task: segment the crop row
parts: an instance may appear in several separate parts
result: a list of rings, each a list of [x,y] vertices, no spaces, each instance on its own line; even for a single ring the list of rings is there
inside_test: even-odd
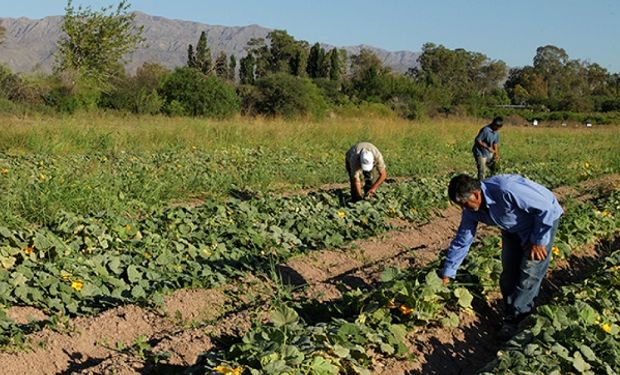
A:
[[[376,358],[392,356],[402,358],[408,356],[404,338],[409,328],[434,325],[459,326],[458,310],[471,308],[472,295],[480,295],[481,289],[486,292],[496,283],[501,267],[499,237],[491,236],[480,241],[471,252],[456,282],[444,287],[436,273],[438,262],[434,262],[420,269],[388,269],[383,272],[381,285],[368,292],[353,291],[323,314],[282,306],[273,311],[270,323],[257,322],[249,333],[229,349],[204,353],[204,370],[228,374],[305,374],[367,374]],[[620,192],[616,192],[607,197],[587,203],[571,202],[562,222],[553,251],[556,258],[569,257],[572,251],[589,242],[616,234],[620,223]],[[604,288],[588,298],[595,300],[600,293],[608,296],[602,303],[607,309],[619,295],[615,288]],[[617,333],[618,315],[611,318],[610,333]],[[617,271],[616,264],[605,268]],[[514,364],[510,362],[501,369],[509,368]],[[317,316],[323,316],[322,320],[317,322]],[[530,371],[526,366],[519,370]],[[614,282],[604,278],[604,283]],[[545,359],[538,357],[539,363]]]
[[[497,353],[497,358],[484,369],[486,373],[520,374],[525,373],[564,374],[569,373],[592,374],[617,374],[620,370],[620,281],[620,250],[616,250],[599,264],[589,277],[580,283],[565,287],[552,303],[539,308],[526,329],[509,342],[507,347]],[[589,215],[589,219],[576,224],[574,229],[581,231],[588,227],[590,232],[601,228],[592,221],[597,220],[615,225],[616,231],[620,226],[620,220],[614,217],[620,209],[620,194],[616,194],[606,206],[593,210],[594,215]],[[567,237],[569,241],[574,237]]]
[[[105,213],[110,216],[141,217],[150,213],[152,207],[166,205],[172,200],[206,196],[211,200],[223,201],[234,189],[253,189],[263,192],[287,186],[317,186],[323,183],[346,180],[345,173],[341,163],[341,154],[318,152],[312,157],[305,157],[291,150],[267,151],[260,149],[235,148],[207,152],[192,148],[140,154],[118,153],[57,156],[43,155],[9,156],[0,153],[0,188],[4,193],[0,198],[0,222],[4,225],[18,225],[22,227],[33,224],[46,226],[58,219],[58,212],[89,213]],[[597,175],[619,172],[614,163],[591,165],[587,162],[567,161],[559,157],[541,162],[508,162],[502,172],[523,174],[551,188],[574,183]],[[406,169],[402,158],[396,158],[400,168],[390,169],[390,174],[404,169],[410,175],[436,179],[439,170],[450,170],[455,167],[449,163],[448,155],[441,158],[428,156],[428,160],[419,160]],[[437,163],[447,165],[438,169]],[[338,159],[338,170],[334,165]]]
[[[192,208],[177,207],[159,210],[138,221],[112,216],[78,216],[65,213],[47,227],[19,229],[0,228],[0,302],[4,305],[30,305],[49,313],[72,314],[93,313],[109,307],[132,302],[149,304],[163,302],[163,294],[183,287],[210,287],[248,272],[263,272],[274,264],[300,252],[327,247],[335,247],[353,239],[371,236],[389,228],[388,217],[396,217],[421,222],[428,218],[432,209],[447,204],[443,195],[444,180],[425,181],[414,180],[387,186],[374,202],[345,203],[346,196],[339,191],[275,198],[263,198],[246,201],[231,199],[223,205],[211,202]]]

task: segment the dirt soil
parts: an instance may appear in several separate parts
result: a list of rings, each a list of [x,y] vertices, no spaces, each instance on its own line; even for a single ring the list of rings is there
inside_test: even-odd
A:
[[[241,335],[250,328],[252,319],[266,319],[273,292],[268,283],[254,276],[218,288],[202,290],[181,290],[167,297],[165,305],[159,312],[131,305],[111,309],[96,316],[72,319],[62,330],[46,329],[28,336],[28,348],[0,354],[0,374],[180,374],[195,363],[199,354],[217,346],[226,345],[227,338]],[[352,288],[370,288],[376,283],[381,272],[387,266],[420,267],[436,259],[449,243],[459,223],[460,212],[455,206],[441,211],[429,224],[418,226],[401,222],[396,229],[373,238],[356,241],[345,249],[318,251],[296,257],[277,267],[284,281],[293,286],[306,286],[297,294],[304,298],[328,301],[340,297],[343,291]],[[390,360],[377,364],[373,374],[471,374],[494,357],[501,344],[494,338],[494,329],[499,317],[496,298],[486,303],[479,302],[472,313],[462,312],[460,327],[452,329],[436,326],[423,327],[409,334],[408,339],[413,359],[404,361]],[[591,247],[587,252],[566,262],[562,262],[551,271],[541,294],[541,300],[549,299],[559,287],[577,279],[597,255],[595,247]],[[564,188],[555,190],[560,199],[579,196],[596,189],[613,189],[620,186],[620,176],[614,175],[594,181],[589,181],[575,189]],[[119,349],[140,341],[147,342],[153,352],[168,352],[171,358],[153,367],[136,351],[130,352]],[[9,314],[21,322],[44,319],[44,313],[26,306],[9,309]],[[497,230],[481,227],[480,236]],[[242,294],[241,300],[230,297]]]

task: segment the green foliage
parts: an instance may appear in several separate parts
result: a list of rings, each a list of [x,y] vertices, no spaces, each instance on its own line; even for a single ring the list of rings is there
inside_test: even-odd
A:
[[[196,47],[195,54],[191,43],[188,48],[188,56],[187,67],[194,68],[200,71],[204,74],[210,74],[214,68],[212,62],[212,58],[210,49],[207,45],[207,39],[206,32],[202,30]]]
[[[239,100],[233,88],[218,78],[213,76],[206,76],[196,69],[190,68],[178,68],[167,76],[161,86],[158,92],[164,100],[164,109],[170,114],[182,114],[196,116],[202,116],[222,118],[230,116],[239,111]]]
[[[604,108],[597,102],[597,97],[614,98],[619,96],[614,83],[617,79],[604,68],[595,63],[584,62],[579,60],[571,60],[564,49],[551,45],[539,47],[533,60],[533,66],[512,69],[508,79],[505,84],[505,88],[513,103],[519,104],[540,105],[554,111],[590,112],[594,110],[610,111],[614,109],[608,107]]]
[[[228,80],[230,75],[228,58],[225,52],[221,51],[217,58],[216,59],[214,67],[215,74],[220,78],[224,80]]]
[[[351,91],[350,95],[362,100],[380,102],[382,98],[387,96],[388,87],[387,78],[390,74],[390,70],[384,67],[380,59],[371,51],[366,49],[362,49],[359,54],[351,57]]]
[[[255,104],[256,112],[262,114],[273,116],[293,117],[308,116],[316,118],[321,118],[324,114],[327,108],[325,100],[319,88],[306,78],[302,78],[283,73],[272,74],[260,79],[256,82],[257,92],[257,100]]]
[[[451,50],[441,45],[437,46],[431,43],[426,43],[423,47],[419,62],[420,66],[409,70],[409,75],[419,83],[429,88],[429,95],[423,98],[436,107],[436,112],[447,112],[458,106],[467,105],[474,110],[485,104],[498,104],[488,101],[489,95],[497,92],[507,73],[507,68],[505,62],[492,60],[483,54],[469,51],[462,49]]]
[[[159,113],[163,106],[163,100],[159,95],[157,91],[161,83],[168,73],[167,69],[159,65],[146,63],[137,69],[136,76],[128,77],[117,77],[113,82],[115,88],[108,93],[104,94],[98,104],[102,108],[111,108],[141,114],[154,114]]]
[[[63,72],[54,77],[53,87],[45,97],[46,104],[55,108],[58,112],[72,114],[79,110],[93,111],[97,108],[101,95],[101,91],[95,78],[90,77],[69,72]]]
[[[96,81],[101,85],[105,85],[119,70],[123,57],[129,54],[143,43],[143,27],[135,24],[135,14],[128,12],[130,5],[127,0],[121,0],[113,12],[111,6],[105,7],[98,11],[80,7],[76,10],[73,6],[72,1],[68,0],[62,27],[65,37],[58,42],[58,51],[55,72],[74,71]]]

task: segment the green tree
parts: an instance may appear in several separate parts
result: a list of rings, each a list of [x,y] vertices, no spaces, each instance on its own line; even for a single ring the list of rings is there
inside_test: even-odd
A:
[[[320,89],[307,78],[298,77],[285,73],[274,73],[260,79],[255,83],[258,93],[257,103],[255,103],[256,109],[259,113],[271,116],[297,117],[310,115],[316,118],[322,117],[327,109],[327,105]]]
[[[323,48],[321,47],[319,43],[315,43],[310,49],[308,58],[307,69],[308,76],[311,78],[319,78],[320,67],[323,62],[325,52]]]
[[[188,49],[187,66],[193,68],[198,68],[197,62],[196,61],[196,57],[193,48],[192,44],[189,44]]]
[[[340,60],[340,54],[336,48],[334,48],[328,53],[329,67],[329,76],[330,80],[335,81],[339,81],[342,77],[342,64]]]
[[[390,69],[383,66],[381,60],[371,51],[367,49],[362,49],[359,54],[351,56],[351,94],[362,100],[381,102],[387,95],[387,82],[385,78],[391,74]]]
[[[158,91],[159,95],[164,99],[164,108],[169,114],[214,117],[221,118],[231,116],[239,111],[239,99],[233,87],[220,79],[212,75],[207,76],[195,69],[186,67],[176,69],[170,74],[166,78]]]
[[[451,50],[441,45],[438,46],[432,43],[426,43],[418,60],[419,66],[409,71],[409,75],[418,82],[425,85],[430,90],[439,90],[443,92],[441,96],[441,106],[449,109],[453,107],[469,103],[483,103],[485,97],[494,97],[497,90],[501,90],[501,82],[506,78],[507,68],[504,62],[490,59],[483,54],[462,49]]]
[[[297,41],[284,30],[274,30],[267,35],[268,43],[262,38],[254,38],[249,41],[246,48],[247,54],[252,56],[254,64],[253,70],[255,78],[259,78],[264,77],[268,74],[281,72],[299,76],[305,75],[308,56],[308,46],[306,41]],[[244,61],[247,64],[249,60]]]
[[[220,78],[225,80],[229,78],[229,72],[228,57],[224,51],[220,51],[215,61],[214,68],[215,74]]]
[[[255,59],[253,54],[248,54],[240,59],[240,66],[239,75],[241,84],[245,84],[250,85],[254,84],[255,80]]]
[[[121,0],[114,11],[112,6],[105,7],[98,11],[94,11],[89,8],[74,8],[71,0],[69,0],[65,9],[65,17],[61,28],[65,35],[58,43],[58,53],[55,67],[56,71],[72,70],[101,82],[106,82],[122,68],[122,59],[141,45],[144,41],[142,26],[137,26],[134,21],[135,14],[128,13],[130,6],[129,1]]]
[[[195,63],[197,68],[205,74],[210,74],[212,70],[212,58],[210,49],[207,43],[207,36],[205,31],[202,31],[199,38],[196,48],[195,55]]]
[[[228,74],[229,72],[228,79],[232,82],[236,81],[235,80],[235,75],[237,63],[236,58],[235,56],[231,54],[229,58],[228,69]]]

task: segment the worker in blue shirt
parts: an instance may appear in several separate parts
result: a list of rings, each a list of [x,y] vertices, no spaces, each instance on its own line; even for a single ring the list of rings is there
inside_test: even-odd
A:
[[[458,175],[451,179],[448,189],[449,198],[463,208],[460,226],[448,249],[442,273],[444,283],[455,277],[458,268],[467,254],[475,236],[478,222],[500,227],[502,235],[502,272],[500,278],[500,287],[504,302],[505,312],[503,323],[498,335],[500,339],[506,340],[516,333],[518,323],[530,313],[551,259],[551,249],[558,223],[563,211],[553,193],[546,188],[524,177],[512,174],[494,176],[482,181],[466,175]]]
[[[503,117],[495,117],[491,123],[481,129],[475,139],[472,151],[476,162],[479,180],[484,179],[488,172],[494,174],[500,158],[499,153],[499,131],[503,124]]]

